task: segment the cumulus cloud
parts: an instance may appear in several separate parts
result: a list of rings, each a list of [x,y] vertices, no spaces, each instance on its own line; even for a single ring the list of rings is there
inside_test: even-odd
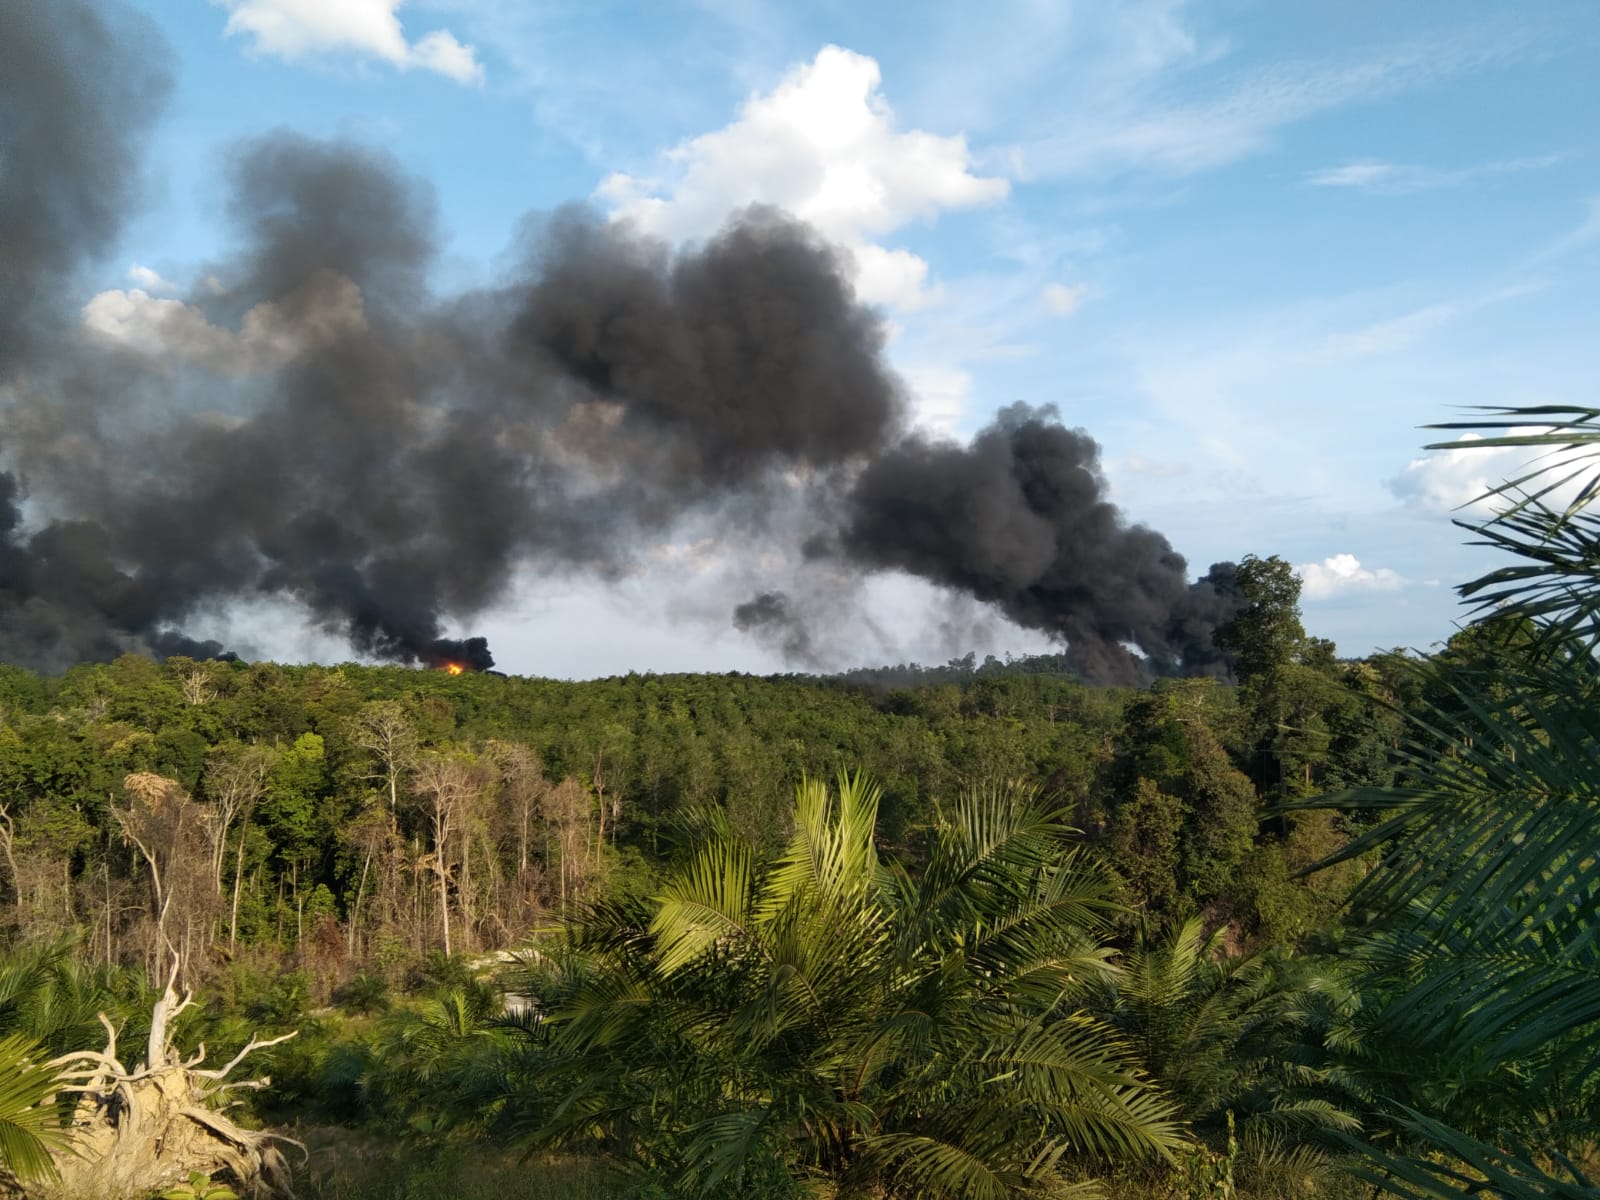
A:
[[[1080,284],[1067,285],[1059,283],[1050,283],[1043,288],[1040,295],[1040,301],[1045,310],[1050,314],[1057,317],[1067,317],[1073,315],[1081,306],[1088,293],[1088,285]]]
[[[1468,507],[1479,508],[1485,515],[1492,510],[1484,498],[1491,488],[1499,485],[1525,460],[1525,454],[1505,448],[1464,449],[1436,451],[1410,461],[1400,475],[1389,481],[1390,490],[1408,506],[1431,512],[1449,512]],[[1478,435],[1466,434],[1462,440],[1481,440]]]
[[[940,211],[992,204],[1010,191],[1006,179],[976,175],[964,136],[899,130],[892,110],[880,91],[881,73],[876,60],[830,45],[812,61],[794,68],[770,93],[750,98],[731,125],[683,142],[666,153],[663,174],[655,179],[620,173],[607,177],[598,191],[617,215],[649,233],[675,240],[705,236],[720,226],[730,210],[756,203],[777,205],[802,219],[854,253],[858,292],[865,301],[914,310],[937,298],[924,261],[908,251],[883,246],[877,240],[915,220],[933,220]]]
[[[274,369],[287,363],[314,346],[327,344],[366,325],[361,290],[348,278],[329,271],[320,271],[301,287],[277,301],[258,304],[246,312],[237,331],[212,324],[200,308],[180,300],[157,297],[142,289],[106,290],[89,299],[82,312],[83,325],[101,339],[153,361],[192,364],[232,377]]]
[[[1363,566],[1355,554],[1341,553],[1329,557],[1318,563],[1300,564],[1295,569],[1303,581],[1302,596],[1308,600],[1322,600],[1353,592],[1394,591],[1404,586],[1407,581],[1395,571],[1386,567],[1370,568]]]
[[[317,55],[347,53],[380,59],[404,70],[419,69],[437,73],[464,85],[480,84],[485,76],[472,47],[462,44],[448,30],[433,31],[412,42],[407,39],[397,11],[405,0],[212,0],[229,11],[225,34],[252,36],[255,50],[291,61]]]
[[[1463,510],[1470,516],[1482,519],[1507,506],[1504,500],[1490,492],[1510,480],[1518,479],[1539,468],[1548,468],[1543,486],[1562,480],[1564,475],[1573,475],[1543,499],[1556,508],[1572,502],[1595,467],[1593,452],[1558,450],[1540,455],[1538,447],[1465,446],[1458,449],[1435,451],[1410,461],[1400,475],[1389,481],[1390,490],[1406,505],[1426,512],[1445,513]],[[1517,436],[1547,433],[1547,426],[1527,426],[1510,429],[1507,434]],[[1464,442],[1482,441],[1481,436],[1468,432],[1457,439]]]

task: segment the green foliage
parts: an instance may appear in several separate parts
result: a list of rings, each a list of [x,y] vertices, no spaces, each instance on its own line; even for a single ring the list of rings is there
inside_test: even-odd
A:
[[[56,1072],[41,1061],[37,1045],[24,1036],[13,1034],[0,1037],[0,1165],[24,1181],[51,1180],[57,1176],[53,1155],[66,1151],[66,1141],[54,1097],[61,1083]]]
[[[246,1014],[266,1025],[278,1028],[294,1028],[301,1024],[309,1011],[311,982],[304,972],[287,972],[276,975],[267,986],[250,1000],[246,1007]]]
[[[1492,571],[1458,588],[1481,618],[1516,616],[1531,621],[1537,650],[1573,647],[1593,653],[1600,630],[1600,519],[1587,509],[1600,491],[1600,409],[1566,405],[1482,407],[1478,419],[1437,424],[1431,428],[1474,431],[1467,440],[1430,445],[1428,449],[1523,448],[1539,452],[1523,474],[1492,488],[1484,498],[1497,501],[1497,516],[1486,522],[1457,521],[1483,543],[1508,553],[1518,562]],[[1557,508],[1554,499],[1560,488],[1577,484],[1571,500]]]
[[[1595,494],[1595,478],[1586,479],[1575,503],[1559,512],[1545,502],[1553,487],[1582,476],[1600,441],[1596,409],[1497,410],[1496,421],[1457,423],[1454,428],[1553,423],[1552,432],[1485,439],[1469,444],[1556,447],[1580,456],[1538,467],[1494,492],[1505,504],[1500,514],[1474,529],[1523,561],[1463,586],[1462,592],[1494,610],[1496,620],[1436,662],[1413,664],[1425,702],[1411,713],[1399,788],[1351,791],[1329,802],[1377,814],[1382,820],[1334,858],[1379,851],[1351,903],[1370,919],[1357,946],[1361,999],[1342,1036],[1350,1074],[1389,1119],[1388,1138],[1371,1146],[1366,1176],[1399,1196],[1438,1197],[1490,1192],[1510,1199],[1600,1196],[1572,1162],[1600,1138],[1600,764],[1600,683],[1595,664],[1595,614],[1600,611],[1600,526],[1583,508]]]
[[[153,994],[144,976],[139,971],[92,965],[81,959],[72,940],[59,940],[15,947],[0,954],[0,1035],[20,1035],[35,1042],[51,1057],[99,1043],[105,1034],[98,1015],[104,1012],[131,1039],[144,1035]]]
[[[1218,631],[1216,640],[1219,647],[1234,656],[1236,676],[1247,681],[1292,661],[1301,651],[1305,636],[1298,608],[1301,582],[1292,565],[1277,556],[1262,558],[1248,554],[1238,565],[1237,584],[1246,604],[1235,617]]]
[[[1227,1135],[1225,1147],[1219,1151],[1202,1144],[1189,1151],[1180,1162],[1179,1173],[1190,1200],[1238,1200],[1239,1194],[1235,1178],[1235,1170],[1239,1153],[1239,1145],[1235,1135],[1234,1116],[1230,1111],[1227,1115]]]
[[[1330,1102],[1325,1077],[1303,1068],[1297,1043],[1306,1024],[1303,1011],[1309,993],[1324,983],[1283,954],[1225,957],[1222,928],[1207,937],[1198,918],[1191,918],[1160,939],[1145,938],[1124,958],[1124,971],[1110,982],[1105,1004],[1111,1023],[1124,1032],[1147,1072],[1170,1094],[1205,1146],[1192,1154],[1181,1169],[1187,1176],[1233,1187],[1236,1167],[1241,1178],[1298,1181],[1305,1190],[1326,1182],[1331,1161],[1319,1139],[1328,1131],[1358,1132],[1361,1122],[1343,1106]]]
[[[1600,897],[1600,783],[1597,679],[1591,662],[1530,656],[1502,661],[1490,689],[1472,667],[1427,665],[1429,690],[1451,696],[1451,705],[1416,720],[1416,731],[1403,755],[1408,787],[1346,794],[1338,802],[1380,813],[1384,819],[1340,854],[1344,859],[1381,846],[1386,850],[1351,898],[1356,910],[1374,915],[1359,949],[1368,1000],[1361,1021],[1369,1048],[1358,1066],[1373,1094],[1492,1145],[1504,1137],[1564,1153],[1600,1134],[1600,1011],[1593,1002],[1600,969],[1596,897]]]
[[[1238,900],[1239,869],[1254,849],[1258,826],[1257,795],[1248,778],[1237,769],[1205,718],[1215,684],[1195,682],[1159,687],[1129,703],[1114,754],[1103,773],[1109,806],[1108,846],[1137,903],[1156,920],[1173,920],[1181,909],[1227,899]]]
[[[1097,938],[1111,909],[1107,883],[1074,846],[1061,818],[1025,791],[985,788],[968,794],[937,822],[920,876],[880,861],[873,841],[879,793],[857,775],[841,778],[835,794],[812,780],[797,789],[791,840],[772,860],[720,823],[646,905],[598,905],[571,923],[540,983],[553,1015],[539,1075],[553,1099],[530,1119],[533,1145],[598,1145],[688,1195],[768,1195],[786,1179],[831,1178],[859,1187],[875,1181],[929,1196],[1012,1196],[1048,1185],[1065,1156],[1121,1160],[1163,1156],[1182,1141],[1166,1103],[1138,1077],[1119,1038],[1081,1006],[1089,987],[1113,971]]]
[[[371,971],[362,971],[354,976],[335,993],[335,1001],[342,1011],[353,1014],[370,1015],[384,1011],[389,1007],[390,999],[388,982],[381,974]]]
[[[1372,1153],[1369,1164],[1353,1167],[1352,1174],[1404,1200],[1439,1200],[1488,1194],[1504,1200],[1597,1200],[1600,1190],[1577,1165],[1558,1152],[1532,1150],[1513,1141],[1506,1148],[1484,1143],[1415,1110],[1405,1109],[1399,1125],[1419,1145],[1429,1148],[1429,1153]]]
[[[160,1193],[160,1200],[239,1200],[238,1194],[231,1188],[226,1185],[212,1181],[204,1172],[190,1172],[187,1183],[173,1186]]]

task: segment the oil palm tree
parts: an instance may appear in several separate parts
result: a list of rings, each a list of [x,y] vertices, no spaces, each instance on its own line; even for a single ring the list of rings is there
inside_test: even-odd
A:
[[[1494,493],[1500,512],[1467,528],[1517,560],[1460,588],[1484,617],[1522,621],[1533,636],[1504,645],[1493,664],[1437,660],[1415,664],[1436,701],[1409,716],[1412,734],[1401,755],[1405,787],[1343,794],[1323,801],[1379,814],[1382,819],[1338,857],[1371,854],[1373,866],[1350,902],[1367,924],[1359,951],[1363,996],[1355,1022],[1367,1047],[1354,1066],[1389,1118],[1390,1139],[1367,1142],[1367,1176],[1399,1196],[1435,1197],[1485,1193],[1520,1200],[1600,1196],[1571,1160],[1594,1149],[1600,1130],[1600,677],[1595,656],[1600,614],[1600,522],[1586,509],[1600,485],[1600,410],[1566,408],[1494,409],[1483,419],[1446,427],[1499,430],[1495,436],[1442,446],[1525,446],[1552,454]]]
[[[1334,1078],[1297,1054],[1314,994],[1327,986],[1315,963],[1285,955],[1222,953],[1223,927],[1206,936],[1200,919],[1193,916],[1157,937],[1146,932],[1123,958],[1121,973],[1110,982],[1102,1003],[1112,1024],[1123,1032],[1146,1071],[1171,1095],[1196,1133],[1220,1148],[1231,1138],[1236,1118],[1239,1167],[1246,1176],[1308,1181],[1327,1170],[1331,1160],[1319,1136],[1330,1129],[1354,1133],[1361,1128]]]
[[[1115,971],[1100,936],[1112,907],[1108,880],[1080,854],[1060,816],[1030,792],[998,787],[968,794],[938,821],[920,874],[880,860],[873,842],[879,789],[858,775],[841,776],[834,791],[811,779],[797,788],[793,834],[781,856],[768,862],[714,817],[708,837],[649,902],[598,905],[566,928],[543,986],[551,1013],[545,1084],[553,1099],[537,1116],[536,1145],[591,1142],[656,1174],[687,1195],[779,1194],[791,1180],[828,1178],[845,1194],[987,1197],[1068,1193],[1057,1169],[1067,1160],[1159,1158],[1184,1140],[1170,1104],[1143,1078],[1122,1039],[1083,1005],[1091,987]]]

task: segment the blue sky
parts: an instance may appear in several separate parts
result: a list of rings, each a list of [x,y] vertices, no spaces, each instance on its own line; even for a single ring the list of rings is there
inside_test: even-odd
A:
[[[188,287],[226,246],[218,165],[232,140],[280,127],[377,143],[435,186],[448,240],[441,289],[492,280],[523,213],[581,199],[678,242],[707,236],[729,210],[756,199],[796,210],[855,255],[858,289],[894,326],[889,355],[912,387],[924,423],[966,436],[1005,403],[1049,404],[1100,440],[1113,493],[1130,518],[1162,530],[1198,573],[1213,560],[1276,553],[1303,567],[1307,626],[1351,653],[1442,641],[1458,615],[1451,587],[1486,565],[1450,524],[1450,509],[1517,464],[1489,453],[1422,456],[1423,425],[1468,404],[1593,402],[1600,343],[1591,326],[1600,301],[1600,8],[1590,3],[1182,3],[794,4],[725,0],[640,5],[492,0],[137,0],[164,30],[176,56],[176,91],[154,143],[149,204],[105,269],[103,289]],[[528,582],[505,607],[469,623],[515,672],[584,676],[633,669],[782,669],[766,650],[700,612],[666,558],[665,574],[608,584]],[[1041,646],[1037,639],[971,612],[939,634],[941,601],[906,581],[878,580],[869,599],[878,634],[853,652],[867,661]],[[250,618],[262,653],[342,657],[277,610]]]

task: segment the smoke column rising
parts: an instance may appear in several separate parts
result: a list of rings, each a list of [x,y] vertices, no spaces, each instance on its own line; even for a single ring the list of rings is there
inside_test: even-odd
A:
[[[518,569],[612,579],[636,569],[642,549],[689,518],[715,518],[730,541],[782,540],[837,572],[904,571],[998,606],[1011,620],[1062,639],[1089,678],[1226,669],[1209,636],[1234,605],[1226,566],[1192,587],[1183,561],[1157,533],[1127,524],[1105,499],[1093,442],[1043,410],[1009,409],[967,448],[906,432],[903,387],[884,362],[881,319],[855,301],[840,253],[781,212],[748,209],[706,244],[676,252],[577,208],[527,220],[513,268],[495,287],[441,297],[428,284],[439,240],[432,192],[375,150],[277,133],[234,148],[226,178],[237,253],[207,268],[208,285],[179,300],[113,290],[85,302],[84,274],[135,208],[141,144],[165,94],[164,53],[152,30],[116,7],[67,1],[0,11],[0,384],[0,658],[51,669],[132,650],[202,656],[221,651],[182,633],[196,617],[252,595],[286,596],[362,654],[401,661],[489,667],[484,639],[445,639],[442,625],[504,600]],[[767,586],[732,610],[734,623],[809,661],[823,640],[791,597]]]

